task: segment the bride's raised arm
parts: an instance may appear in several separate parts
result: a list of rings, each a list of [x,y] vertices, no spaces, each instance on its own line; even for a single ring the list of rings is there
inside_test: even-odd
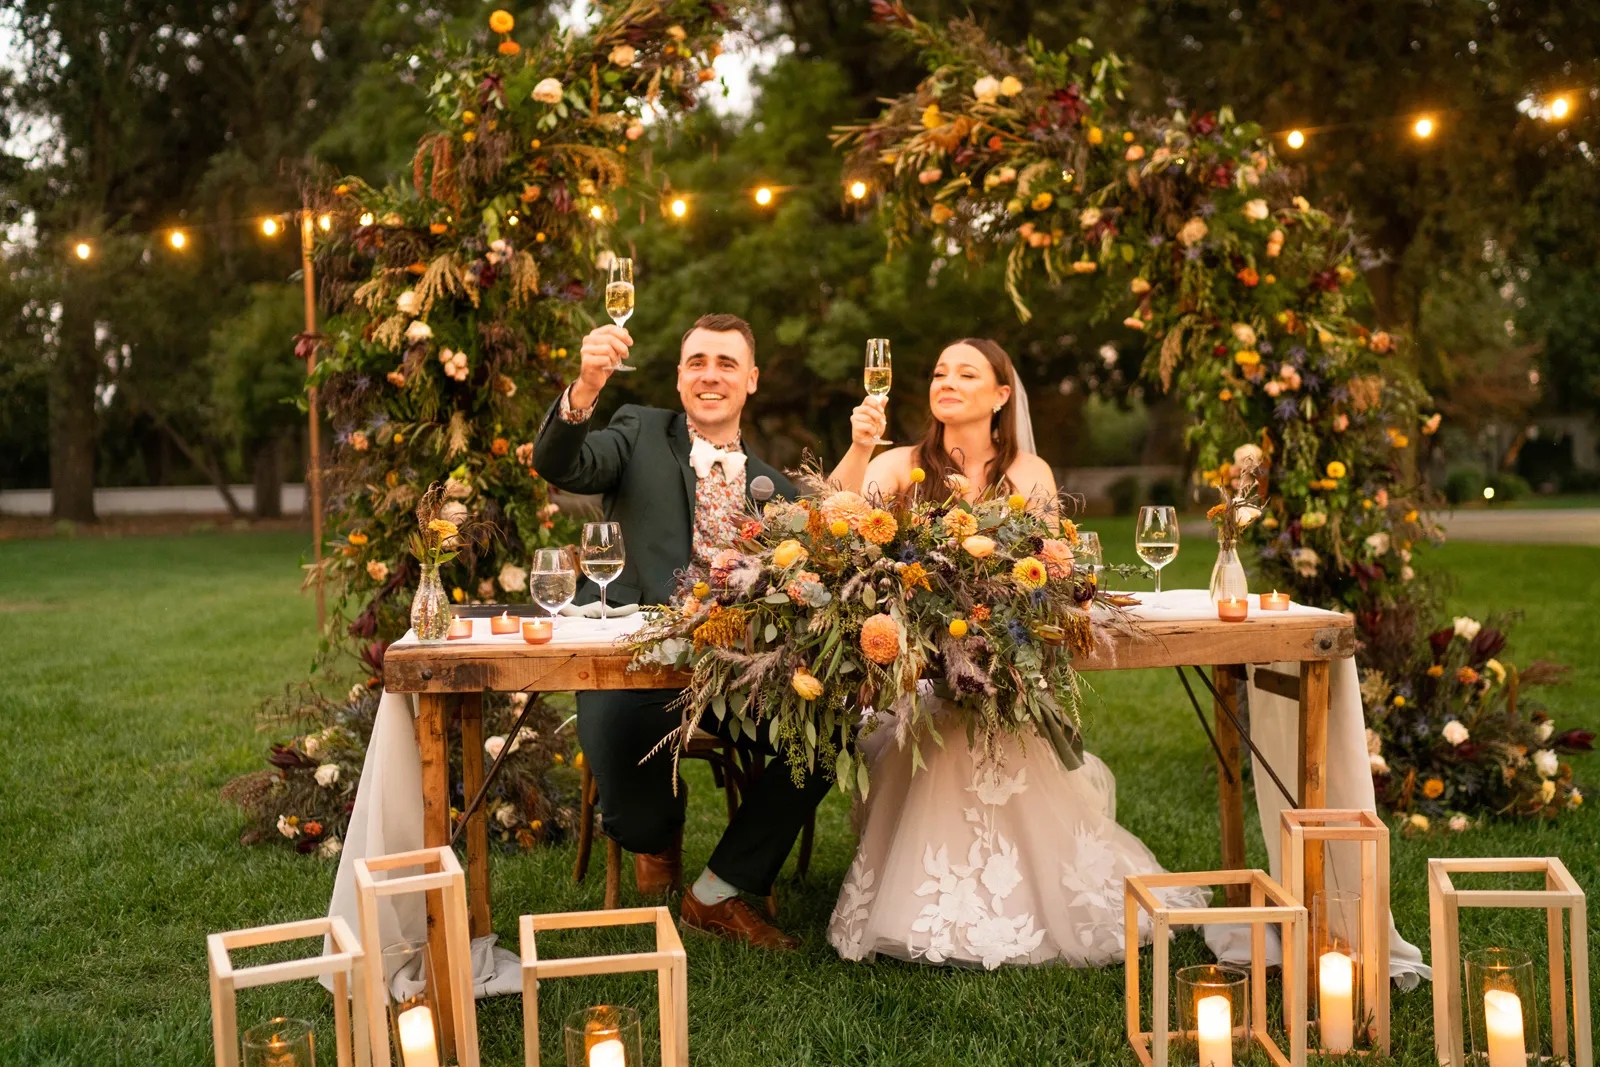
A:
[[[869,397],[853,410],[851,418],[852,444],[844,457],[830,474],[829,481],[843,489],[859,493],[867,482],[874,462],[872,456],[875,445],[887,426],[883,409],[885,401],[880,397]]]

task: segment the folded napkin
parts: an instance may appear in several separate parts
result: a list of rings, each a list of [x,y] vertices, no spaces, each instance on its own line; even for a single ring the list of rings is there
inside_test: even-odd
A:
[[[600,602],[596,601],[582,606],[574,605],[568,605],[560,610],[560,614],[565,617],[576,617],[594,619],[600,619],[602,615]],[[640,610],[637,603],[627,605],[610,605],[606,612],[606,616],[610,618],[622,618],[636,613]]]

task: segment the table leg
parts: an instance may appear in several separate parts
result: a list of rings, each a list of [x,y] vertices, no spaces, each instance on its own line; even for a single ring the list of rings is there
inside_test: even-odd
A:
[[[1298,796],[1301,809],[1318,809],[1327,807],[1326,767],[1330,678],[1329,664],[1325,659],[1301,662],[1299,700]],[[1324,844],[1320,841],[1307,841],[1304,863],[1304,902],[1309,908],[1324,885]]]
[[[1221,843],[1221,867],[1225,870],[1240,870],[1246,867],[1240,733],[1233,724],[1237,712],[1237,682],[1241,672],[1234,666],[1220,665],[1213,668],[1213,684],[1225,705],[1214,700],[1215,733],[1220,756],[1218,770],[1219,808]],[[1226,898],[1229,906],[1246,906],[1247,885],[1226,886]]]
[[[448,847],[451,835],[449,791],[448,734],[451,694],[422,693],[418,702],[417,736],[421,759],[424,847]],[[452,988],[446,963],[448,959],[442,891],[427,891],[426,896],[428,939],[434,970],[432,976],[436,1006],[435,1019],[440,1031],[445,1059],[453,1058],[455,1043]]]
[[[465,834],[467,861],[466,875],[471,937],[480,937],[491,933],[490,892],[488,864],[487,800],[468,816]],[[485,777],[482,702],[481,692],[468,692],[461,695],[464,796],[474,798],[482,786]]]

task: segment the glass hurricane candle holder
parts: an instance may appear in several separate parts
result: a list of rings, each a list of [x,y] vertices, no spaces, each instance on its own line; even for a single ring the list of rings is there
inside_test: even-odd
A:
[[[315,1067],[312,1024],[303,1020],[278,1017],[250,1028],[242,1036],[242,1067]]]
[[[1179,1053],[1175,1058],[1182,1067],[1232,1067],[1236,1063],[1245,1064],[1249,1054],[1250,1034],[1249,973],[1239,968],[1213,965],[1179,968],[1174,975],[1174,986],[1177,999],[1180,1036]]]
[[[393,1049],[398,1051],[397,1062],[403,1067],[439,1067],[441,1061],[442,1036],[438,1030],[439,1006],[436,975],[427,940],[408,940],[385,946],[382,952],[387,1025]]]
[[[631,1007],[604,1005],[580,1010],[569,1016],[564,1027],[567,1067],[642,1067],[643,1061],[640,1023],[637,1011]]]
[[[1488,1067],[1538,1067],[1541,1047],[1532,958],[1526,953],[1513,949],[1490,948],[1469,952],[1465,958],[1465,998],[1475,1061]]]
[[[1315,894],[1311,912],[1311,955],[1313,988],[1309,999],[1313,1009],[1319,1049],[1325,1054],[1340,1054],[1354,1051],[1359,1038],[1366,1030],[1363,997],[1363,965],[1366,958],[1362,938],[1362,900],[1359,892],[1331,891]]]

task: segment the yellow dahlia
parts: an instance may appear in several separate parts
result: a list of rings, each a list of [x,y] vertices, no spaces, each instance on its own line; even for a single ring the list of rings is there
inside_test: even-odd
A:
[[[971,512],[957,508],[948,512],[943,516],[942,525],[947,536],[961,540],[977,533],[977,520]]]
[[[875,508],[868,512],[866,516],[860,520],[858,531],[866,540],[879,545],[885,544],[892,540],[898,529],[898,524],[892,515],[886,510]]]
[[[489,26],[494,32],[504,34],[509,33],[514,29],[515,21],[513,15],[506,10],[496,10],[489,16]]]
[[[433,519],[428,525],[429,530],[439,534],[442,540],[456,536],[459,532],[456,524],[444,519]]]
[[[900,631],[898,623],[888,614],[879,613],[869,617],[862,623],[859,645],[863,653],[875,663],[886,665],[894,661],[899,654],[900,644]]]
[[[1023,588],[1031,590],[1040,588],[1047,582],[1048,574],[1045,564],[1035,557],[1029,556],[1017,562],[1013,567],[1012,574],[1015,579]]]

